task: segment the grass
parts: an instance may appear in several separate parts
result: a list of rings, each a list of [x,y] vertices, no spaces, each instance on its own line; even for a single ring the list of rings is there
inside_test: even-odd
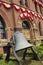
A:
[[[39,46],[34,47],[35,49],[38,53],[41,59],[43,60],[43,41],[42,44]]]
[[[43,64],[38,61],[22,61],[22,65],[43,65]],[[13,61],[9,61],[7,64],[4,60],[0,60],[0,65],[19,65],[15,62]]]
[[[32,60],[24,60],[26,61],[21,60],[22,65],[43,65],[43,64],[38,61]],[[0,61],[0,65],[18,65],[16,61],[11,60],[7,63],[8,62],[4,62],[6,61],[2,59]]]
[[[43,65],[43,63],[42,63],[39,61],[33,60],[34,55],[33,54],[31,50],[29,49],[28,48],[27,53],[28,53],[30,54],[27,54],[26,59],[27,60],[22,60],[22,55],[24,51],[24,50],[19,52],[18,54],[21,61],[22,65]],[[11,56],[10,59],[10,61],[9,62],[5,62],[6,55],[1,56],[3,55],[0,56],[3,58],[0,58],[0,65],[18,65],[16,61],[14,61],[15,57]],[[39,56],[40,56],[40,57],[43,62],[43,41],[42,44],[39,46],[34,46],[35,50],[37,51]]]

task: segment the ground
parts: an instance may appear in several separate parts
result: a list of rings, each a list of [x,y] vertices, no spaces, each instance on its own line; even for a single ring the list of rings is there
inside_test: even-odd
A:
[[[28,48],[27,53],[30,53],[26,55],[26,60],[22,60],[22,56],[24,51],[25,50],[18,52],[20,60],[21,60],[22,65],[43,65],[43,41],[42,44],[39,46],[34,46],[34,48],[38,53],[39,57],[41,58],[41,62],[37,60],[34,59],[34,56],[31,50],[29,49]],[[11,54],[9,62],[7,62],[5,61],[6,55],[7,54],[3,54],[2,57],[0,54],[0,65],[18,65],[16,61],[15,62],[15,58],[16,57],[12,56],[12,54]]]

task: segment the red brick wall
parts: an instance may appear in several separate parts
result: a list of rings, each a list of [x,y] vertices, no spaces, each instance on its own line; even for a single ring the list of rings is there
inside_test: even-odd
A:
[[[21,12],[22,11],[17,11],[13,8],[9,9],[6,9],[2,4],[0,7],[0,14],[4,20],[5,24],[6,24],[6,28],[11,27],[12,28],[19,27],[17,28],[22,28],[22,24],[23,20],[21,20],[19,16]],[[34,2],[31,0],[27,0],[28,2],[28,7],[30,8],[27,8],[35,12],[36,13],[37,13],[35,7]],[[41,26],[42,34],[43,36],[43,20],[42,20],[38,18],[37,19],[33,16],[32,16],[34,19],[34,21],[36,24],[37,29],[38,27],[39,22],[41,22]],[[7,39],[10,39],[11,35],[15,32],[14,31],[13,29],[12,31],[8,29],[7,31],[6,29],[6,33]],[[11,2],[12,1],[14,3],[20,5],[20,4],[19,0],[6,0],[4,1]],[[39,36],[40,36],[39,30],[37,31],[35,31],[35,35],[36,37]],[[39,4],[38,6],[38,10],[39,16],[41,13],[40,14]],[[26,7],[25,4],[24,0],[23,1],[23,6]],[[34,31],[32,31],[32,35],[34,32]],[[32,23],[31,26],[32,28]],[[1,53],[1,49],[0,51]],[[34,35],[33,34],[33,36],[34,36]],[[3,49],[2,48],[2,50],[3,50]]]

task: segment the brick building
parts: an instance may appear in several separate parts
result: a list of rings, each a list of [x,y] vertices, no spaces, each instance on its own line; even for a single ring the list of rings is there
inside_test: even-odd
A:
[[[24,32],[25,37],[26,35],[27,40],[31,40],[33,43],[34,41],[35,38],[37,40],[37,44],[36,41],[34,44],[36,44],[38,45],[41,39],[42,41],[43,39],[43,0],[1,0],[0,3],[0,51],[4,52],[3,51],[3,46],[5,46],[11,37],[12,35],[15,31],[15,29],[21,31],[23,34]]]

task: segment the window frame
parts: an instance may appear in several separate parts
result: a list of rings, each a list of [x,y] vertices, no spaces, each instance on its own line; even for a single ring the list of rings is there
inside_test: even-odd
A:
[[[22,4],[23,6],[23,1],[21,0],[19,0],[21,6]]]

